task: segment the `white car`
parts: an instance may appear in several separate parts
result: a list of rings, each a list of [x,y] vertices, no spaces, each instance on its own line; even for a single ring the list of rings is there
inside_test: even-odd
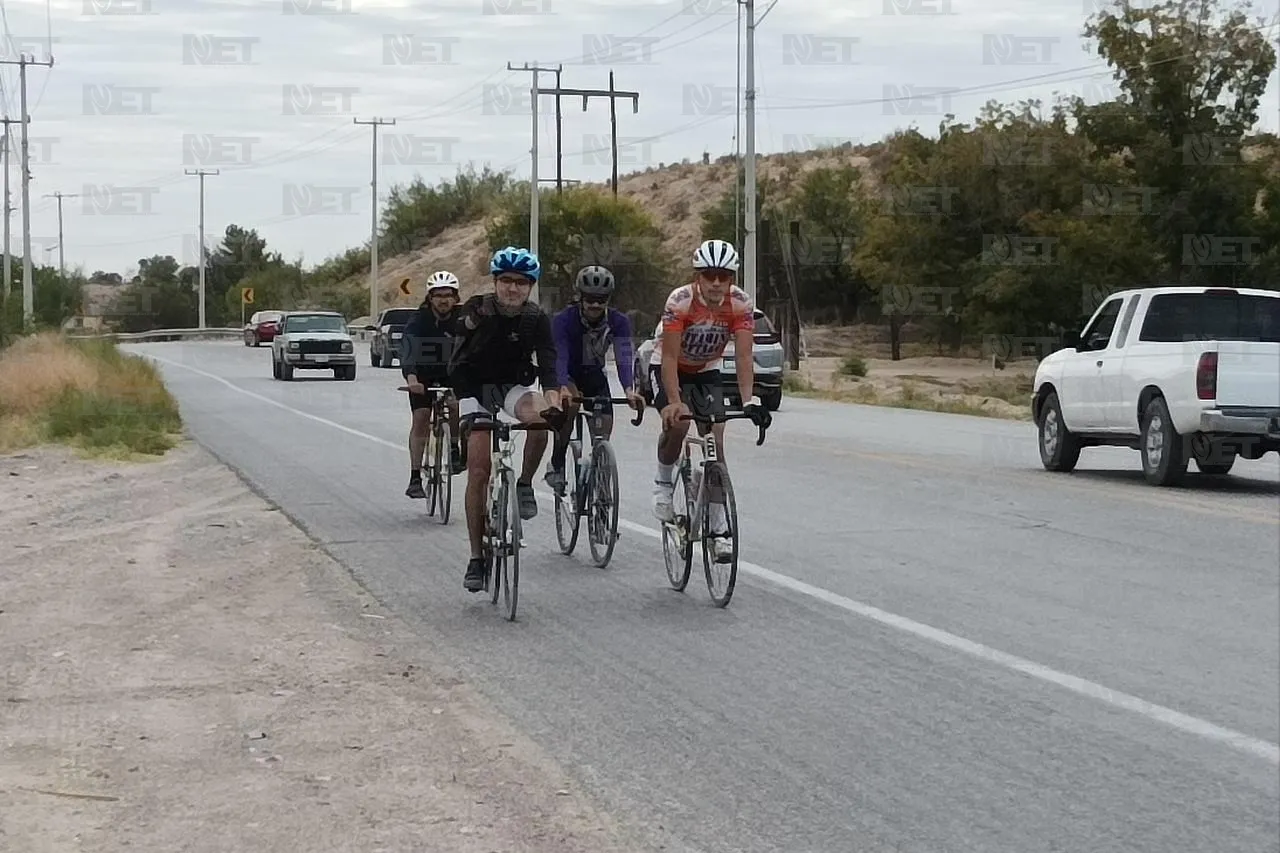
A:
[[[1268,452],[1280,452],[1280,293],[1265,290],[1192,287],[1153,287],[1116,292],[1100,306],[1079,336],[1070,336],[1065,347],[1040,361],[1033,383],[1032,412],[1039,429],[1040,456],[1046,470],[1073,471],[1083,447],[1122,446],[1140,450],[1145,478],[1154,485],[1173,485],[1182,479],[1191,458],[1203,474],[1227,475],[1238,456],[1256,460]]]
[[[334,378],[350,381],[356,378],[356,359],[353,342],[344,315],[329,311],[291,311],[285,313],[280,322],[280,330],[272,342],[272,370],[274,378],[291,382],[295,370],[333,370]]]

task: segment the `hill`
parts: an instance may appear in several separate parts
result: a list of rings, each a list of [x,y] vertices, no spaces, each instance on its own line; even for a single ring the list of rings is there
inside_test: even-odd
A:
[[[680,268],[702,238],[703,217],[734,187],[734,158],[726,156],[698,163],[663,164],[619,177],[619,196],[636,202],[648,213],[660,231],[663,260]],[[463,281],[463,298],[488,286],[487,262],[491,252],[485,232],[491,213],[476,219],[449,227],[425,247],[379,259],[380,306],[386,307],[418,303],[420,290],[407,298],[399,291],[399,283],[406,277],[419,286],[432,271],[447,267]],[[775,154],[757,157],[757,173],[761,183],[770,180],[793,180],[816,169],[849,165],[864,169],[873,187],[878,181],[872,166],[872,154],[876,145]],[[364,272],[344,279],[342,287],[367,288],[368,268]],[[607,182],[578,185],[606,195],[611,192]]]

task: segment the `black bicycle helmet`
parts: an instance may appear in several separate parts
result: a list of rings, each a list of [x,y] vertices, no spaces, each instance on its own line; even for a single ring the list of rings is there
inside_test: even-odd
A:
[[[582,268],[577,274],[575,281],[575,292],[579,295],[595,296],[608,298],[612,296],[615,289],[616,283],[612,272],[603,266],[593,265]]]

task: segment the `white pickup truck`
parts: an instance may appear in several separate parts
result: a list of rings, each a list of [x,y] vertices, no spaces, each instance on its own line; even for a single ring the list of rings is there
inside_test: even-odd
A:
[[[1153,287],[1116,292],[1100,306],[1079,336],[1068,336],[1066,347],[1047,356],[1036,368],[1031,412],[1039,430],[1039,451],[1045,469],[1069,473],[1076,466],[1082,447],[1122,446],[1140,450],[1146,481],[1161,486],[1179,483],[1193,458],[1203,475],[1226,475],[1238,456],[1256,460],[1269,451],[1280,452],[1280,293],[1265,290],[1192,287]]]

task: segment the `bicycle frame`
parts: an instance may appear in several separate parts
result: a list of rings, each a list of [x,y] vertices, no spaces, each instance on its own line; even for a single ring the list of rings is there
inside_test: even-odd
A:
[[[603,408],[606,403],[629,405],[630,401],[625,398],[614,398],[601,395],[593,397],[574,396],[570,400],[579,406],[575,419],[575,429],[569,443],[576,444],[580,453],[583,448],[583,432],[585,423],[589,437],[588,447],[591,452],[585,454],[579,476],[576,512],[582,515],[585,511],[584,496],[581,490],[582,483],[589,482],[594,463],[594,451],[597,444],[608,439],[600,435],[600,423],[604,417]],[[631,421],[632,426],[639,426],[643,420],[644,408],[642,407]],[[586,412],[589,405],[590,413]]]
[[[498,577],[491,590],[492,600],[496,605],[505,581],[507,616],[509,621],[515,621],[518,598],[519,572],[519,552],[522,546],[522,520],[516,508],[516,471],[512,461],[513,442],[511,433],[516,431],[555,430],[562,425],[559,418],[549,423],[545,420],[559,410],[542,411],[543,422],[527,424],[503,422],[496,413],[490,419],[468,422],[463,426],[463,432],[488,431],[491,435],[490,447],[491,457],[484,536],[486,555],[486,588]],[[506,531],[501,537],[502,541],[495,541],[494,527]],[[505,519],[510,523],[495,523],[499,518]],[[508,558],[510,562],[510,574],[506,574]],[[504,487],[510,488],[504,499]]]
[[[706,484],[705,469],[720,460],[719,449],[712,426],[733,420],[750,418],[745,412],[738,412],[714,419],[705,419],[690,415],[681,416],[680,420],[695,421],[698,425],[707,427],[707,433],[703,435],[685,437],[678,471],[682,475],[692,477],[694,464],[691,457],[690,446],[696,446],[701,450],[702,458],[697,464],[700,470],[697,492],[694,501],[694,514],[690,521],[690,536],[695,538],[700,534],[701,526],[709,501],[708,488]],[[766,427],[760,426],[756,446],[762,445],[766,436]]]

